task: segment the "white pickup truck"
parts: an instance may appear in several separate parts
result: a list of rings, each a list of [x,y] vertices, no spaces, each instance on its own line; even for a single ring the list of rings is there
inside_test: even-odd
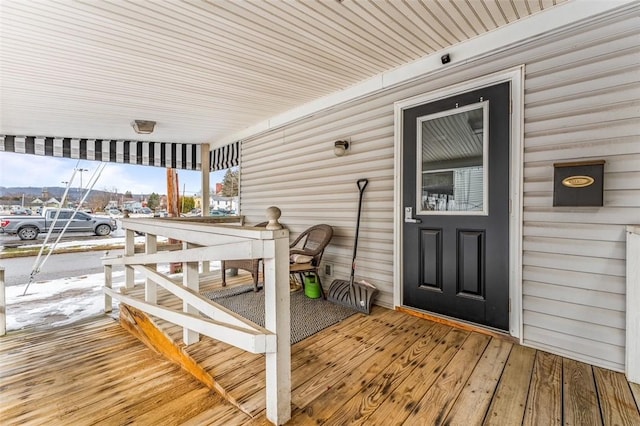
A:
[[[59,215],[53,229],[54,232],[60,232],[70,222],[65,232],[93,232],[99,236],[105,236],[110,234],[113,230],[117,229],[117,224],[115,220],[109,217],[103,217],[90,215],[79,211],[74,214],[74,209],[60,209]],[[0,232],[8,234],[17,234],[20,239],[25,240],[31,240],[36,239],[39,233],[47,233],[53,222],[56,215],[57,209],[45,209],[42,216],[20,216],[16,215],[6,216],[0,216]]]

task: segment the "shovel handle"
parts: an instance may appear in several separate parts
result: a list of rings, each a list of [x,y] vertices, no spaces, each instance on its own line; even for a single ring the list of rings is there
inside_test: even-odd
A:
[[[368,179],[364,178],[363,179],[359,179],[357,182],[357,185],[360,192],[362,193],[366,187],[368,183]]]

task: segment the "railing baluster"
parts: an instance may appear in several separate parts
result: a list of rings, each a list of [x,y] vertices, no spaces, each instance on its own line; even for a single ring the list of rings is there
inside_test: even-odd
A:
[[[197,292],[199,291],[198,262],[183,262],[183,285],[188,288]],[[198,342],[200,337],[198,332],[184,328],[183,331],[183,340],[186,345],[189,345]],[[183,309],[185,313],[197,314],[198,310],[184,301],[183,304]],[[189,248],[196,247],[196,246],[183,241],[183,249],[185,250]]]
[[[135,235],[134,230],[126,229],[125,234],[125,244],[124,253],[125,257],[132,256],[135,254]],[[128,290],[134,288],[135,284],[135,272],[131,266],[125,266],[125,286]]]
[[[157,286],[155,282],[149,278],[146,278],[145,283],[145,301],[153,304],[157,303]],[[145,254],[153,254],[157,252],[157,236],[152,234],[147,233],[145,236]],[[157,264],[151,264],[147,265],[152,269],[157,270]]]
[[[104,265],[105,281],[105,287],[112,290],[112,284],[113,280],[112,273],[112,265]],[[112,297],[107,293],[105,293],[105,313],[112,312]]]

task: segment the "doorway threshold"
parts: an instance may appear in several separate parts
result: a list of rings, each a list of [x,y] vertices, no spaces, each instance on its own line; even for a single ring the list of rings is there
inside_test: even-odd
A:
[[[518,338],[510,335],[505,331],[477,324],[464,321],[446,316],[425,311],[416,308],[405,306],[397,306],[394,310],[413,316],[464,330],[478,333],[505,340],[514,343],[520,343]]]

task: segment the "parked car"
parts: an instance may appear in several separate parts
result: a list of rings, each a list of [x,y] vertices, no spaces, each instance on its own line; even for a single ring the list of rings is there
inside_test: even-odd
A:
[[[32,211],[30,209],[26,208],[15,208],[17,209],[12,209],[11,212],[12,215],[31,215],[32,213]]]
[[[114,218],[95,216],[79,211],[74,214],[74,209],[60,209],[60,212],[53,228],[53,231],[61,232],[69,222],[66,232],[93,232],[99,236],[105,236],[109,234],[118,227]],[[0,217],[0,232],[8,234],[16,234],[21,240],[33,240],[41,233],[48,232],[54,221],[58,209],[44,209],[44,216],[34,216],[17,218],[13,215]]]
[[[210,216],[226,216],[228,215],[224,212],[219,210],[210,210],[209,215]]]
[[[153,211],[150,208],[146,207],[141,207],[143,208],[137,208],[128,216],[133,218],[148,217],[153,217],[154,215]]]

